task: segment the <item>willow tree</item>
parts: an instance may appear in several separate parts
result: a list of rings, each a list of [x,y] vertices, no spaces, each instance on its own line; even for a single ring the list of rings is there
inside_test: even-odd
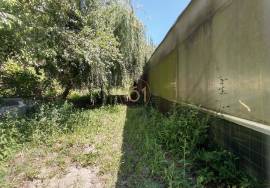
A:
[[[60,1],[48,0],[17,0],[11,1],[3,0],[5,6],[0,7],[5,13],[16,17],[10,27],[12,36],[4,35],[4,37],[18,36],[13,39],[15,44],[7,51],[0,50],[9,58],[24,62],[24,66],[33,66],[37,72],[37,74],[43,71],[48,79],[57,79],[64,89],[62,96],[65,98],[71,89],[84,87],[93,88],[108,88],[121,85],[128,80],[134,78],[139,75],[145,60],[145,48],[147,45],[143,29],[143,25],[139,22],[134,13],[131,9],[117,2],[100,0],[64,0]],[[0,34],[8,30],[6,25],[0,29]],[[4,46],[0,46],[0,49],[4,49]]]
[[[126,71],[130,79],[137,79],[141,75],[143,66],[146,62],[153,51],[154,47],[153,45],[146,37],[144,26],[137,17],[129,0],[123,0],[119,1],[111,1],[111,3],[101,11],[100,15],[101,14],[105,17],[106,23],[109,27],[113,28],[113,33],[117,38],[120,44],[119,50],[123,56],[123,60]]]

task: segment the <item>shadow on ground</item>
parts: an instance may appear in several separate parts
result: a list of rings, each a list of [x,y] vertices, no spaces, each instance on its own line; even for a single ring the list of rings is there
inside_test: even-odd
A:
[[[91,98],[90,96],[86,95],[87,96],[83,96],[76,98],[68,100],[77,108],[90,109],[95,109],[105,105],[120,105],[118,104],[127,105],[132,105],[132,103],[128,102],[128,96],[126,95],[109,95],[104,98],[98,96]]]
[[[125,187],[133,187],[144,188],[142,187],[152,188],[165,187],[162,183],[159,177],[155,177],[151,174],[149,166],[146,161],[146,157],[149,157],[150,150],[153,149],[152,143],[147,139],[147,131],[155,131],[153,130],[148,130],[152,128],[147,126],[147,118],[145,111],[142,107],[128,106],[126,114],[126,120],[123,132],[123,138],[122,151],[123,155],[121,159],[120,166],[118,173],[118,179],[117,177],[116,187],[120,188]]]

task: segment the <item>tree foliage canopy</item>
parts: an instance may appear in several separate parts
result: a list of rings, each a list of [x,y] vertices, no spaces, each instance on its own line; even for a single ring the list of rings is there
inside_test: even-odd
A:
[[[92,89],[97,88],[109,88],[122,85],[129,80],[137,78],[141,74],[142,68],[150,53],[152,48],[146,39],[143,25],[136,17],[129,3],[122,3],[118,1],[94,0],[63,0],[59,1],[51,0],[1,0],[0,5],[0,71],[5,74],[4,70],[1,65],[8,63],[11,58],[13,62],[18,62],[23,68],[32,67],[36,70],[37,75],[43,74],[49,81],[53,79],[57,80],[65,90],[64,97],[68,94],[69,90],[76,88],[88,88]]]

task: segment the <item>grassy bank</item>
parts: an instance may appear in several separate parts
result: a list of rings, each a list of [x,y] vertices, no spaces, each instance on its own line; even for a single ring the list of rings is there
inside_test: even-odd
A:
[[[49,105],[42,106],[37,116],[32,116],[15,120],[9,118],[1,123],[1,129],[5,129],[5,139],[1,139],[1,149],[2,158],[0,164],[0,187],[25,187],[29,186],[46,187],[54,187],[56,181],[60,181],[62,177],[69,173],[71,166],[79,170],[90,170],[98,184],[106,186],[113,187],[114,183],[117,179],[118,167],[120,163],[122,140],[122,132],[124,127],[126,107],[122,106],[106,107],[93,110],[86,110],[82,111],[74,108],[67,104],[62,105]],[[80,180],[83,185],[87,186],[79,176],[78,184],[72,187],[81,187]],[[83,178],[86,174],[79,174]],[[72,184],[75,182],[67,182],[67,184]]]
[[[201,117],[197,111],[181,107],[166,115],[161,114],[152,108],[131,108],[127,109],[126,125],[124,131],[124,139],[123,150],[126,154],[124,158],[124,164],[120,170],[120,175],[119,177],[126,180],[128,187],[224,187],[255,187],[255,180],[246,174],[238,168],[238,159],[232,154],[228,152],[210,144],[208,136],[208,128],[209,117]]]
[[[36,113],[30,113],[27,117],[14,119],[10,118],[1,121],[0,125],[2,133],[0,143],[0,187],[28,187],[32,186],[41,187],[54,187],[58,184],[72,185],[71,187],[91,186],[96,187],[198,187],[254,187],[250,177],[238,169],[237,160],[232,154],[209,145],[207,136],[208,126],[208,119],[199,117],[196,111],[180,108],[165,116],[152,108],[117,106],[109,106],[91,110],[78,110],[66,103],[59,105],[54,104],[44,105],[37,109]]]

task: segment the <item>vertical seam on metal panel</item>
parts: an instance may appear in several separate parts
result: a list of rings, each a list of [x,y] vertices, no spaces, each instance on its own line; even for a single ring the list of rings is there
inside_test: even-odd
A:
[[[178,44],[177,42],[176,49],[176,100],[178,103],[179,99],[179,49]]]

